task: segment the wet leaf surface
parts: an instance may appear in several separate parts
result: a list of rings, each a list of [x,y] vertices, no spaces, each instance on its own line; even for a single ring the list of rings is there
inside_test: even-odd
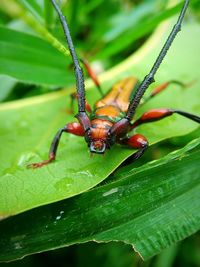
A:
[[[68,122],[75,120],[73,116],[67,113],[67,109],[70,105],[69,91],[61,92],[5,104],[0,107],[0,134],[1,138],[0,165],[0,216],[7,216],[16,214],[29,209],[60,200],[79,194],[95,186],[107,177],[128,157],[135,151],[116,145],[102,157],[97,155],[91,158],[84,140],[78,137],[67,135],[62,138],[56,162],[40,169],[34,170],[26,168],[27,163],[38,161],[46,158],[51,141],[57,130]],[[139,110],[137,116],[142,112],[151,108],[167,107],[180,109],[200,115],[200,106],[199,101],[200,97],[199,82],[198,78],[200,74],[199,64],[200,28],[195,24],[188,24],[177,38],[157,76],[157,84],[173,79],[181,80],[187,83],[196,80],[192,87],[185,89],[176,86],[172,86]],[[168,31],[162,26],[146,46],[138,53],[101,77],[104,82],[103,86],[105,91],[116,81],[125,76],[132,75],[142,78],[150,68],[162,45]],[[136,131],[147,137],[152,144],[173,136],[185,135],[199,126],[193,122],[175,115],[162,121],[142,126]],[[93,104],[98,97],[96,90],[89,90],[87,99]],[[163,31],[166,31],[163,38]]]
[[[81,195],[65,200],[38,208],[9,218],[0,222],[1,235],[0,236],[0,261],[7,261],[20,258],[34,253],[90,241],[103,242],[114,241],[122,241],[132,245],[137,252],[145,259],[151,257],[167,247],[195,232],[200,228],[200,204],[199,200],[200,186],[200,172],[196,170],[200,159],[200,138],[193,141],[179,151],[174,152],[159,160],[148,163],[138,168],[134,168],[128,172],[121,172],[114,175],[114,180]]]

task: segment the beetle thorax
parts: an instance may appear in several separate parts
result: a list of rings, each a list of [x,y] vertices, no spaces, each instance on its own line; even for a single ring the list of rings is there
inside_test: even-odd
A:
[[[92,119],[91,126],[91,139],[95,140],[96,139],[103,139],[103,140],[107,139],[107,136],[110,129],[113,125],[113,123],[109,121],[100,119],[94,119],[93,121]]]

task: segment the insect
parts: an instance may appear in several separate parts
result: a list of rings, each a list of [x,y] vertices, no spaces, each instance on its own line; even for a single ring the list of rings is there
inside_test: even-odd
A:
[[[154,82],[154,76],[159,68],[177,34],[180,30],[183,19],[189,4],[189,0],[185,0],[177,22],[174,26],[154,64],[150,71],[139,85],[137,79],[133,77],[129,77],[120,81],[114,85],[110,92],[104,96],[96,103],[93,112],[85,99],[85,91],[83,71],[81,69],[79,60],[76,54],[75,50],[66,19],[56,1],[57,0],[51,0],[54,7],[59,17],[67,42],[74,65],[74,70],[76,78],[76,86],[77,92],[74,96],[78,101],[78,113],[76,116],[78,122],[69,123],[59,130],[56,134],[51,145],[48,159],[38,163],[33,163],[28,166],[35,168],[41,167],[55,160],[58,146],[62,133],[68,133],[84,137],[91,153],[103,154],[106,150],[111,148],[116,143],[125,144],[132,148],[137,149],[137,151],[134,155],[134,159],[140,158],[148,147],[148,141],[144,136],[137,134],[130,136],[127,134],[142,124],[156,121],[172,115],[176,113],[200,124],[200,117],[180,110],[164,108],[151,110],[143,114],[140,118],[133,122],[132,121],[137,108],[140,103],[143,96],[150,84]],[[145,100],[147,101],[168,87],[169,83],[176,83],[183,85],[180,81],[171,81],[161,85],[153,90],[152,94]],[[100,86],[96,77],[86,62],[83,62],[90,76],[98,87],[101,94],[102,92]]]

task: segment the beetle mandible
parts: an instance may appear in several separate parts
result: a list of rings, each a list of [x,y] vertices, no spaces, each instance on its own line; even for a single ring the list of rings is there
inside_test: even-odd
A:
[[[74,70],[76,78],[76,88],[77,92],[74,96],[78,101],[78,113],[76,116],[78,122],[69,123],[59,130],[56,134],[51,145],[48,159],[38,163],[32,163],[27,166],[35,168],[41,167],[55,160],[59,141],[63,133],[70,133],[75,135],[84,137],[87,143],[91,153],[103,154],[108,149],[115,143],[125,144],[132,148],[137,149],[137,151],[134,155],[134,159],[140,158],[144,153],[148,147],[148,142],[146,138],[140,134],[136,134],[128,137],[128,133],[140,125],[145,123],[157,121],[174,114],[178,114],[196,122],[200,124],[200,117],[180,110],[165,108],[151,110],[143,114],[140,118],[133,122],[132,120],[144,94],[150,84],[154,82],[154,77],[176,36],[181,29],[181,25],[190,0],[185,0],[178,19],[159,54],[153,66],[148,74],[139,85],[137,79],[133,77],[129,77],[120,81],[114,85],[111,91],[104,96],[96,103],[93,112],[85,99],[85,89],[83,72],[73,44],[66,18],[55,0],[51,1],[59,17],[67,42],[74,66]],[[184,86],[181,82],[175,81],[169,81],[154,89],[146,101],[158,94],[165,89],[172,83],[177,83]],[[90,68],[87,62],[83,61],[87,71],[91,78],[98,87],[101,94],[102,94],[101,88],[97,78]],[[131,99],[131,97],[134,89],[134,95]]]

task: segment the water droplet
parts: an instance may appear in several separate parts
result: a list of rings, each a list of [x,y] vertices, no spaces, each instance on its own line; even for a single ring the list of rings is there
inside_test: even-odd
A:
[[[118,188],[114,188],[104,193],[103,194],[104,197],[118,192]]]
[[[16,249],[21,249],[22,247],[20,243],[18,242],[16,243],[14,243],[15,250]]]
[[[31,158],[35,156],[35,154],[31,152],[27,152],[29,153],[23,154],[21,155],[17,163],[17,165],[22,167],[23,166],[24,166],[28,163]]]
[[[57,220],[53,222],[55,223],[53,224],[57,223],[55,222],[61,219],[63,214],[64,214],[64,211],[63,210],[59,212],[59,215],[57,215],[55,220]]]

